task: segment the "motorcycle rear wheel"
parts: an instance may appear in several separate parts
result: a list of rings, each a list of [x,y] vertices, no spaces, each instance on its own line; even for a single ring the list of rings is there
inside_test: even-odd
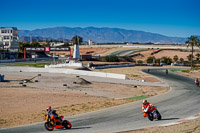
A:
[[[53,131],[54,130],[54,126],[49,123],[50,122],[45,122],[44,127],[45,125],[45,129],[47,129],[49,131]]]

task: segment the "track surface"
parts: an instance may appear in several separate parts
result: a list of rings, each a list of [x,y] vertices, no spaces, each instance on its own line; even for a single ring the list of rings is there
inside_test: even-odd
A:
[[[109,133],[125,131],[154,126],[158,126],[164,124],[174,122],[194,115],[200,112],[199,108],[200,104],[199,100],[200,98],[200,87],[196,87],[194,83],[194,79],[174,74],[170,72],[166,76],[164,69],[151,69],[149,73],[157,77],[161,80],[169,84],[172,89],[168,93],[157,96],[152,97],[148,99],[149,101],[158,107],[158,109],[163,117],[162,121],[150,121],[146,118],[141,117],[143,114],[141,110],[142,101],[138,101],[136,102],[105,109],[74,116],[68,117],[67,118],[72,124],[72,130],[54,130],[54,132],[81,133],[101,133],[99,132]],[[44,128],[43,123],[36,123],[38,124],[27,125],[25,126],[6,129],[1,129],[0,133],[29,133],[33,132],[48,133]]]

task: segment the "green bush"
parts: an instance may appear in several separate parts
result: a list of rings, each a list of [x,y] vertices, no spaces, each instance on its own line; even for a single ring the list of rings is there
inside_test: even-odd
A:
[[[151,56],[149,57],[148,57],[146,61],[148,64],[152,64],[154,59],[155,58]]]
[[[138,60],[137,63],[139,64],[143,64],[143,61],[142,60]]]
[[[168,64],[169,66],[172,62],[172,59],[169,57],[165,57],[165,56],[161,58],[161,62],[164,63]]]
[[[106,62],[119,62],[119,60],[117,56],[109,55],[111,56],[106,56],[105,59]]]

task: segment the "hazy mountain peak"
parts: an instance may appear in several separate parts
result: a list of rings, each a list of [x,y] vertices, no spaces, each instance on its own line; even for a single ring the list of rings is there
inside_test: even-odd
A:
[[[92,27],[88,27],[84,28],[78,27],[71,28],[62,26],[62,27],[47,28],[41,29],[36,29],[31,31],[25,30],[19,30],[19,36],[29,36],[31,32],[32,36],[35,36],[44,37],[48,38],[52,38],[56,39],[59,38],[72,39],[73,36],[78,35],[82,37],[83,37],[84,41],[91,40],[98,43],[109,43],[113,42],[117,43],[130,42],[136,42],[145,43],[149,42],[156,43],[160,42],[161,43],[182,43],[184,44],[187,39],[188,38],[174,37],[169,37],[159,34],[141,31],[135,30],[129,30],[117,28],[101,27],[103,28]]]

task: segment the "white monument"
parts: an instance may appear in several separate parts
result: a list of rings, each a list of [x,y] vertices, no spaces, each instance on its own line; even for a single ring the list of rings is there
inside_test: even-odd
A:
[[[74,46],[73,58],[77,60],[81,59],[80,58],[79,46],[76,44]]]

